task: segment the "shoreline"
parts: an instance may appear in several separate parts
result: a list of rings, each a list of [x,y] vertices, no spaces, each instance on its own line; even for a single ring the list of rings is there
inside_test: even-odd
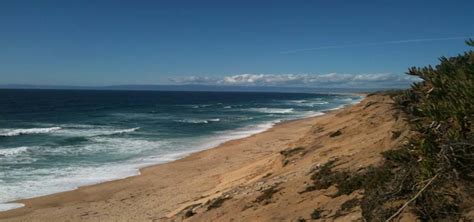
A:
[[[192,150],[183,154],[176,155],[176,159],[167,162],[157,163],[153,163],[138,168],[136,174],[120,178],[89,184],[79,186],[74,189],[54,193],[31,198],[21,199],[4,203],[5,205],[10,204],[19,206],[17,207],[2,211],[0,211],[0,219],[3,219],[2,214],[9,214],[12,212],[20,211],[25,208],[30,208],[29,204],[30,200],[35,200],[63,194],[73,192],[90,187],[100,186],[125,180],[136,177],[139,177],[143,175],[145,171],[163,165],[175,162],[206,151],[217,149],[222,146],[224,146],[228,143],[234,143],[272,130],[273,128],[282,126],[293,122],[304,121],[328,115],[330,113],[340,110],[358,103],[363,100],[365,95],[361,94],[356,94],[362,98],[355,103],[350,103],[336,107],[331,109],[318,111],[318,113],[311,115],[293,119],[285,120],[272,121],[264,123],[256,124],[257,126],[269,124],[269,126],[258,132],[233,138],[227,139],[216,144],[206,145],[198,149]]]
[[[371,96],[357,95],[362,97],[355,103],[349,103],[332,109],[324,110],[318,115],[281,121],[260,132],[235,139],[231,139],[209,147],[184,154],[177,159],[167,162],[141,167],[136,175],[79,187],[73,190],[66,191],[33,198],[24,199],[13,202],[26,205],[23,207],[0,212],[0,221],[22,221],[26,220],[49,221],[56,219],[75,221],[89,220],[94,221],[117,221],[135,219],[139,221],[145,220],[166,221],[179,215],[190,205],[208,202],[229,191],[261,179],[273,174],[268,168],[280,168],[281,151],[307,143],[311,133],[317,125],[334,123],[345,125],[359,117],[354,110],[363,110],[374,99],[378,100],[384,96]],[[329,128],[321,132],[316,129],[318,133],[330,134]],[[150,216],[150,211],[155,216]]]
[[[88,184],[78,186],[73,189],[61,191],[39,196],[11,201],[3,203],[0,203],[0,205],[18,205],[17,207],[13,207],[6,210],[0,210],[0,214],[6,212],[23,208],[26,205],[21,202],[33,199],[40,198],[54,195],[63,193],[72,192],[85,187],[93,186],[127,179],[132,177],[136,177],[142,175],[142,171],[148,168],[152,168],[160,165],[170,163],[187,157],[196,153],[216,148],[228,142],[236,140],[244,139],[251,136],[262,133],[280,124],[283,124],[287,122],[295,121],[319,116],[321,115],[316,116],[311,116],[288,120],[283,120],[273,121],[252,125],[247,126],[242,128],[252,127],[253,126],[258,127],[264,125],[269,125],[268,127],[264,127],[263,129],[251,134],[240,136],[235,137],[237,138],[224,139],[223,141],[219,142],[201,145],[199,148],[189,150],[189,151],[171,154],[172,158],[168,161],[144,164],[133,170],[137,171],[132,175],[122,177],[118,177],[114,179],[95,182]],[[234,129],[232,131],[236,131],[239,129]]]
[[[154,169],[189,159],[192,159],[204,153],[218,150],[222,147],[224,147],[228,144],[239,143],[243,140],[269,132],[283,126],[297,122],[305,122],[326,116],[338,110],[331,110],[323,115],[311,117],[306,117],[292,120],[288,120],[275,124],[271,127],[261,132],[247,136],[243,138],[229,140],[211,148],[198,151],[187,154],[181,158],[168,162],[143,167],[139,169],[139,174],[132,176],[109,181],[100,182],[100,183],[83,186],[81,186],[73,190],[65,191],[38,197],[19,200],[9,203],[17,203],[25,205],[22,207],[0,212],[0,220],[24,215],[30,212],[30,209],[39,209],[51,206],[64,204],[72,201],[70,197],[64,200],[59,196],[70,196],[70,194],[74,195],[84,190],[93,190],[99,188],[104,188],[114,184],[128,181],[137,178],[142,177],[154,170]],[[51,200],[57,203],[50,204]]]

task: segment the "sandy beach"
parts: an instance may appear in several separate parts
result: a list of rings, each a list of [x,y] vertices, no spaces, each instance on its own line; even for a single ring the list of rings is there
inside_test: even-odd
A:
[[[405,133],[405,124],[398,112],[392,109],[392,100],[389,96],[373,95],[364,99],[361,103],[320,116],[281,123],[266,131],[246,138],[230,141],[211,149],[195,153],[179,160],[142,169],[141,175],[80,188],[76,190],[20,201],[25,207],[0,213],[0,221],[189,221],[293,221],[299,218],[307,218],[316,207],[325,209],[325,219],[337,221],[357,220],[361,218],[360,209],[355,208],[336,217],[341,204],[363,194],[359,192],[332,198],[330,194],[338,188],[332,187],[326,189],[302,193],[310,180],[308,173],[315,167],[337,158],[337,168],[355,172],[370,165],[377,164],[382,160],[380,153],[400,143]],[[398,131],[402,134],[396,138],[392,137],[393,131]]]

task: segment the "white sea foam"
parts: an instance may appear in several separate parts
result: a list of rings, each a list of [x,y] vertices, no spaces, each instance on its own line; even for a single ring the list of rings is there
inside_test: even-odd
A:
[[[4,129],[0,131],[0,136],[6,137],[23,135],[32,134],[39,134],[50,133],[54,131],[57,131],[63,129],[60,127],[49,127],[47,128],[39,128],[19,129]]]
[[[354,98],[355,97],[346,98],[342,98],[336,99],[336,100],[344,102],[348,104],[356,104],[360,102],[364,97],[362,96],[361,96]]]
[[[30,164],[35,162],[39,159],[33,155],[31,153],[39,147],[34,147],[20,146],[22,147],[8,148],[1,148],[0,151],[0,162],[4,166],[8,167],[11,163],[13,165],[17,165]],[[0,192],[2,188],[2,175],[1,165],[0,167]],[[6,168],[2,168],[6,171],[2,173],[6,173],[10,174],[16,170],[6,170]]]
[[[5,204],[15,200],[29,198],[46,195],[59,192],[76,189],[80,186],[89,185],[121,178],[137,175],[139,166],[135,166],[128,164],[113,164],[109,165],[106,165],[94,167],[86,167],[82,166],[41,169],[33,169],[15,170],[19,172],[13,172],[23,177],[27,176],[32,179],[29,180],[4,184],[0,187],[0,211],[21,207],[20,205]]]
[[[288,109],[280,108],[251,108],[250,111],[257,112],[273,114],[284,114],[293,113],[294,111],[294,109],[292,108],[286,108]]]
[[[243,127],[232,130],[227,130],[218,132],[211,136],[207,136],[202,138],[193,139],[188,146],[194,147],[194,149],[188,150],[188,154],[193,152],[211,148],[228,141],[238,139],[244,138],[264,131],[269,129],[277,123],[281,122],[281,120],[273,120],[275,121],[261,123],[259,124],[255,124]]]
[[[210,107],[215,105],[219,105],[222,103],[219,103],[215,104],[209,104],[193,105],[183,105],[186,106],[190,106],[190,107],[195,109],[199,108],[203,108]]]
[[[24,204],[18,203],[0,203],[0,211],[5,211],[14,209],[24,207]]]
[[[57,135],[66,136],[76,136],[89,137],[102,136],[106,136],[120,134],[131,133],[136,131],[140,129],[140,127],[131,128],[125,129],[120,129],[109,127],[79,127],[72,126],[68,127],[64,127],[61,131],[57,133]]]
[[[206,124],[212,122],[218,122],[221,120],[218,118],[214,118],[212,119],[189,119],[175,120],[175,122],[185,123],[200,124]]]
[[[347,105],[341,105],[339,106],[338,106],[334,108],[331,108],[324,111],[327,111],[338,110],[343,108]]]
[[[15,200],[36,197],[64,191],[76,189],[81,186],[89,185],[107,181],[129,177],[139,174],[139,169],[143,167],[160,163],[169,162],[183,157],[197,151],[211,148],[227,141],[246,137],[266,130],[270,128],[279,121],[270,122],[243,127],[238,129],[219,132],[211,136],[206,136],[184,140],[179,140],[177,144],[167,144],[160,141],[150,141],[125,138],[118,138],[96,137],[92,139],[97,143],[95,143],[71,149],[71,147],[62,147],[58,149],[52,149],[55,155],[67,155],[71,152],[75,152],[83,154],[89,152],[106,152],[110,154],[115,153],[134,153],[145,152],[154,150],[159,152],[154,155],[139,155],[140,157],[124,162],[120,162],[97,165],[80,165],[57,168],[51,168],[33,169],[29,168],[21,169],[10,172],[0,172],[0,178],[6,175],[17,178],[26,177],[32,178],[31,180],[21,181],[5,184],[0,187],[0,211],[21,207],[23,205],[7,203]],[[17,191],[22,189],[22,193]]]
[[[319,105],[327,104],[330,102],[324,101],[314,101],[316,102],[312,102],[312,104]]]
[[[290,102],[297,103],[305,103],[308,101],[306,100],[290,100]]]
[[[361,102],[364,97],[361,97],[357,98],[349,98],[343,99],[341,100],[346,102],[346,104],[344,104],[337,106],[337,107],[325,110],[323,111],[328,111],[337,110],[341,109],[349,105],[357,104]]]
[[[125,155],[129,156],[131,155],[140,154],[150,150],[160,150],[164,145],[169,144],[165,141],[151,141],[139,139],[125,138],[98,137],[94,137],[90,139],[90,143],[78,145],[70,145],[57,147],[53,149],[46,147],[42,147],[37,149],[35,153],[43,155],[66,156],[93,155],[98,156],[102,155],[105,157],[113,155]]]
[[[30,147],[23,146],[22,147],[10,148],[4,149],[0,149],[0,157],[4,157],[17,155],[24,152],[28,151],[28,148]]]
[[[314,107],[318,105],[330,104],[328,103],[330,102],[318,100],[290,100],[289,103],[286,104],[291,105],[295,105],[301,107]]]
[[[140,127],[136,127],[134,128],[126,129],[113,131],[108,134],[109,135],[120,134],[134,132],[140,129]]]
[[[139,174],[139,169],[148,165],[172,161],[183,155],[183,153],[173,151],[169,152],[162,148],[163,142],[123,138],[99,138],[94,138],[95,143],[77,147],[65,146],[53,149],[43,149],[44,154],[54,155],[58,156],[76,154],[92,154],[95,152],[100,152],[115,155],[128,154],[126,155],[140,154],[141,158],[135,158],[127,161],[123,161],[97,164],[81,164],[68,166],[41,168],[21,168],[10,171],[0,171],[0,178],[30,178],[27,180],[15,180],[8,183],[2,183],[0,186],[0,211],[21,207],[21,205],[7,203],[15,200],[36,197],[75,189],[81,186],[89,185],[107,181],[129,177]],[[146,152],[152,153],[151,150],[161,150],[160,155],[150,158]]]
[[[305,116],[310,117],[320,116],[325,114],[325,113],[317,111],[310,111],[306,113]]]
[[[135,154],[142,153],[148,150],[159,150],[163,147],[169,144],[167,141],[152,141],[139,139],[123,138],[117,138],[97,137],[92,140],[97,143],[90,144],[85,147],[89,150],[95,152],[102,152],[107,151],[107,153],[118,153]]]
[[[351,99],[353,100],[349,103],[353,104],[357,104],[361,102],[364,97],[361,96],[361,97],[355,99]]]

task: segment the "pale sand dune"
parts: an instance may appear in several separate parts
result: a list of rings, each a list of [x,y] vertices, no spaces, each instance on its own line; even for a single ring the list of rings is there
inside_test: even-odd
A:
[[[407,132],[404,122],[392,107],[393,102],[388,96],[377,95],[368,97],[359,104],[321,116],[282,123],[265,132],[242,139],[231,141],[212,149],[196,153],[180,160],[143,169],[140,176],[84,187],[73,191],[20,201],[27,207],[0,213],[0,221],[179,221],[183,220],[185,212],[194,207],[196,214],[186,219],[190,221],[295,221],[300,217],[308,219],[315,208],[325,209],[323,216],[330,221],[360,220],[361,215],[360,210],[357,206],[337,218],[333,217],[345,201],[361,196],[362,192],[356,191],[349,196],[345,195],[333,198],[328,196],[338,190],[336,187],[299,194],[310,182],[308,172],[315,166],[337,158],[337,169],[356,171],[370,165],[379,163],[382,159],[380,152],[393,148],[401,142]],[[269,198],[262,201],[256,201],[263,190],[275,185],[276,192]],[[221,206],[208,210],[209,203],[215,198],[223,199]],[[284,157],[279,151],[296,147],[304,148]],[[329,137],[330,133],[340,130],[341,136]],[[401,136],[393,138],[392,131],[402,131]]]

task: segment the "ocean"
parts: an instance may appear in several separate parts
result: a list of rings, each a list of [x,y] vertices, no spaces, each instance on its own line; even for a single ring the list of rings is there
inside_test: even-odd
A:
[[[141,167],[175,160],[193,152],[213,147],[225,141],[245,137],[265,130],[282,121],[312,116],[322,115],[324,111],[340,108],[348,104],[356,103],[363,98],[353,95],[294,93],[209,92],[114,91],[74,90],[0,90],[0,211],[22,206],[11,201],[55,193],[74,189],[81,186],[137,175]]]

